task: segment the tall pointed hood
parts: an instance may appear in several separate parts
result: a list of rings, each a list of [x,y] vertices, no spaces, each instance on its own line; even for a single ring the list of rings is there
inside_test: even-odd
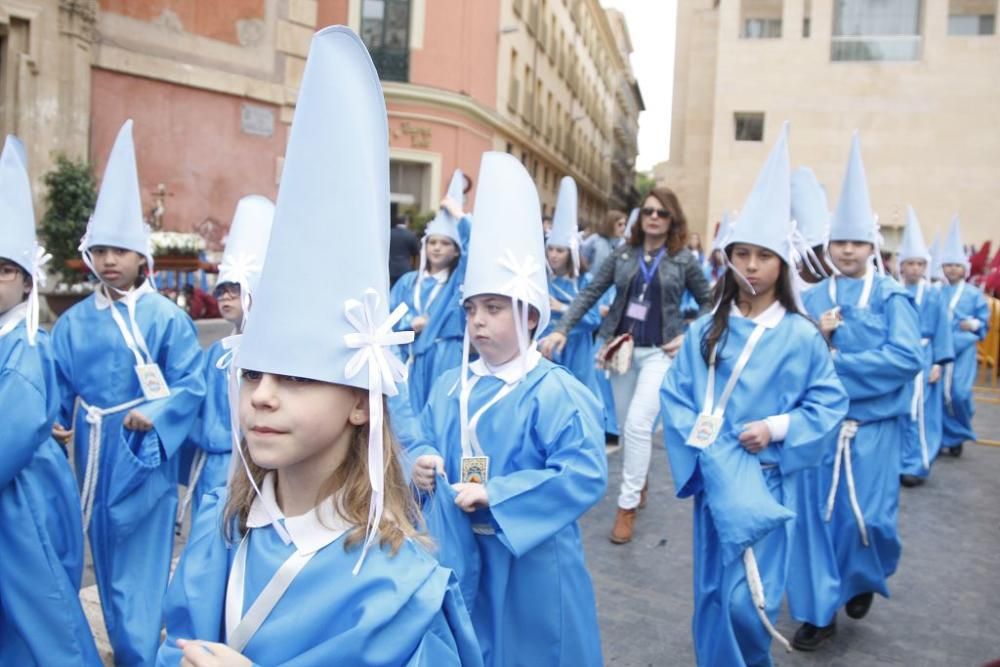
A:
[[[850,153],[839,199],[831,222],[829,240],[834,241],[856,241],[878,244],[878,224],[872,210],[864,165],[862,159],[859,136],[856,131],[853,135]]]
[[[412,332],[392,333],[392,327],[407,310],[404,305],[391,315],[388,310],[389,178],[387,115],[378,75],[364,44],[350,28],[335,26],[320,30],[312,39],[293,120],[266,258],[236,362],[239,367],[281,375],[296,376],[369,390],[370,399],[368,466],[372,491],[371,515],[360,566],[382,520],[384,482],[382,394],[397,395],[397,384],[405,380],[406,369],[391,351],[391,346],[412,341]]]
[[[923,237],[919,222],[912,206],[907,206],[907,220],[902,239],[897,252],[897,259],[900,264],[909,260],[920,259],[924,260],[930,264],[931,258]]]
[[[782,125],[780,134],[760,172],[753,187],[732,227],[724,246],[728,247],[735,243],[746,243],[768,248],[777,254],[790,266],[794,267],[792,239],[791,206],[791,183],[788,146],[788,122]]]
[[[955,214],[952,219],[950,226],[941,247],[941,255],[940,260],[942,265],[947,264],[961,264],[965,266],[967,273],[969,269],[969,261],[961,240],[959,216]]]
[[[808,167],[799,167],[792,172],[791,181],[791,213],[799,232],[811,248],[825,245],[829,234],[831,216],[825,192],[812,169]]]
[[[546,241],[546,246],[569,248],[573,265],[574,275],[580,275],[580,243],[578,225],[578,193],[575,181],[571,176],[566,176],[561,179],[553,221],[552,228]]]
[[[623,233],[623,237],[627,243],[631,235],[633,227],[639,218],[640,212],[640,207],[635,207],[630,212],[628,216],[625,229]]]
[[[222,260],[219,266],[218,284],[229,282],[240,284],[244,323],[249,314],[250,299],[258,284],[267,250],[275,208],[274,202],[261,195],[248,195],[238,201],[227,237]]]
[[[96,246],[116,247],[134,251],[146,257],[150,274],[154,270],[149,226],[144,222],[133,138],[133,123],[130,118],[122,125],[111,150],[101,183],[94,211],[80,245],[84,260],[91,268],[90,249]]]
[[[474,214],[475,224],[472,230],[463,295],[464,299],[483,294],[498,294],[511,297],[535,307],[540,316],[537,332],[545,329],[551,316],[545,265],[544,240],[538,194],[531,177],[520,162],[504,152],[485,152],[482,159]]]
[[[29,343],[34,344],[39,323],[39,287],[44,285],[46,277],[43,268],[50,258],[37,243],[35,233],[35,221],[30,181],[27,169],[26,153],[23,144],[14,135],[7,135],[0,158],[0,257],[17,264],[32,278],[32,288],[28,298],[25,316]]]
[[[932,242],[928,250],[930,256],[929,277],[935,280],[944,280],[941,258],[941,249],[940,232],[936,231]]]
[[[424,239],[432,235],[444,236],[450,239],[461,249],[461,239],[458,227],[459,221],[454,218],[446,208],[440,207],[435,216],[425,229]],[[464,207],[464,192],[465,181],[463,172],[459,169],[455,169],[448,187],[447,197],[459,207]]]

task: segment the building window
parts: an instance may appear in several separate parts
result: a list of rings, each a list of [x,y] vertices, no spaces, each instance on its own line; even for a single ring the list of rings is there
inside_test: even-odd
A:
[[[764,125],[764,120],[765,114],[762,112],[734,112],[734,137],[736,141],[753,141],[758,142],[763,141]]]
[[[410,24],[410,0],[364,0],[362,8],[361,36],[371,55],[374,64],[382,81],[408,81],[409,32]]]
[[[948,34],[955,35],[973,36],[980,35],[993,35],[995,31],[995,25],[997,5],[997,0],[950,0],[948,24]]]
[[[782,22],[783,0],[742,0],[740,18],[740,37],[746,39],[762,39],[781,38]]]
[[[914,61],[920,59],[921,31],[921,0],[880,0],[876,3],[869,0],[835,0],[834,5],[834,16],[831,53],[831,61]]]
[[[809,38],[811,35],[811,0],[804,0],[803,7],[802,32],[802,38]]]

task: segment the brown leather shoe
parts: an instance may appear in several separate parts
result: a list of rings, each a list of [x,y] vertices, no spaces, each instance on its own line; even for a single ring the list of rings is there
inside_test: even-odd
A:
[[[648,478],[640,494],[640,500],[638,505],[638,509],[643,509],[647,506],[648,484]]]
[[[637,510],[635,509],[626,509],[618,508],[614,526],[610,537],[610,541],[615,544],[626,544],[632,540],[633,531]]]

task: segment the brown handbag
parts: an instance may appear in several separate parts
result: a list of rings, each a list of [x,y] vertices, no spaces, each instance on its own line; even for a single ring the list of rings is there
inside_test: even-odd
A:
[[[602,348],[598,355],[598,366],[608,372],[621,375],[627,373],[631,368],[634,346],[633,336],[629,333],[624,333],[613,338]]]

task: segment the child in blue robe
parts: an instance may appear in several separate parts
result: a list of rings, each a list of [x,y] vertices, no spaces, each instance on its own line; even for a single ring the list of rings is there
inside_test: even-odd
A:
[[[793,279],[791,228],[788,218],[789,178],[786,132],[784,128],[738,219],[722,244],[733,268],[724,274],[715,313],[701,317],[691,325],[674,365],[667,371],[661,392],[664,437],[678,497],[694,496],[694,616],[692,624],[697,665],[771,665],[770,646],[772,636],[789,645],[773,628],[784,591],[794,522],[796,475],[820,462],[823,441],[846,413],[847,397],[833,369],[828,346],[814,324],[800,312]]]
[[[897,255],[901,281],[904,287],[911,295],[917,310],[924,358],[923,369],[914,380],[911,390],[910,416],[902,450],[901,485],[908,487],[919,486],[926,478],[941,446],[943,401],[942,367],[953,360],[954,352],[950,320],[940,290],[933,287],[926,277],[930,258],[913,207],[908,207],[907,224]]]
[[[225,485],[229,474],[233,444],[229,400],[229,340],[217,340],[206,350],[201,371],[206,385],[206,397],[186,445],[192,456],[187,489],[178,511],[177,528],[179,533],[187,508],[191,506],[192,516],[197,514],[202,497],[215,488]],[[249,195],[239,199],[227,237],[214,294],[218,302],[221,316],[234,327],[234,335],[241,333],[249,313],[253,292],[262,268],[274,212],[274,203],[260,195]]]
[[[101,664],[78,594],[83,567],[83,544],[79,496],[65,452],[51,437],[51,428],[58,408],[59,396],[47,332],[38,329],[38,286],[44,279],[43,265],[48,258],[36,242],[33,206],[23,147],[15,137],[8,135],[0,159],[0,404],[3,416],[0,420],[0,665],[73,665],[96,666]]]
[[[396,330],[413,330],[417,334],[414,343],[400,348],[399,352],[409,365],[408,388],[413,411],[417,415],[424,407],[434,382],[444,371],[462,364],[462,338],[465,326],[464,313],[460,305],[461,288],[467,267],[467,257],[464,251],[468,244],[470,220],[461,210],[465,180],[461,170],[455,170],[448,192],[435,218],[429,223],[423,239],[419,270],[403,274],[393,287],[390,296],[390,308],[405,302],[409,310],[396,326]]]
[[[901,452],[910,406],[910,385],[923,366],[918,319],[910,295],[891,278],[876,271],[871,259],[877,254],[875,220],[871,210],[858,139],[855,135],[840,200],[831,223],[829,256],[840,275],[822,281],[803,295],[805,306],[832,344],[835,369],[851,400],[847,417],[826,453],[820,475],[826,500],[824,511],[840,577],[840,593],[837,607],[844,606],[850,618],[862,619],[869,610],[875,592],[888,597],[887,579],[896,571],[901,551],[897,525]]]
[[[467,514],[465,524],[449,524],[453,534],[431,533],[440,542],[474,533],[476,550],[467,553],[464,572],[478,574],[472,617],[487,666],[530,665],[581,667],[603,665],[593,586],[586,568],[577,519],[604,495],[607,475],[600,407],[594,394],[563,368],[541,358],[534,344],[535,333],[544,329],[549,310],[539,205],[533,182],[519,161],[506,154],[489,152],[483,156],[464,294],[469,339],[481,356],[475,363],[446,373],[435,383],[429,403],[421,415],[424,442],[411,450],[414,483],[426,492],[450,485],[455,504]],[[454,544],[443,543],[441,553],[455,553]],[[434,492],[438,503],[448,495]]]
[[[165,612],[167,635],[157,657],[157,665],[297,665],[301,667],[352,665],[432,667],[482,664],[477,641],[454,575],[436,563],[417,532],[418,510],[405,480],[386,411],[385,395],[397,395],[406,369],[391,348],[412,341],[412,333],[391,331],[407,307],[388,311],[388,137],[384,99],[375,69],[362,41],[348,28],[334,25],[313,36],[293,121],[266,259],[243,335],[232,341],[234,367],[241,369],[238,394],[240,439],[230,484],[206,497],[169,590]],[[329,282],[330,265],[343,272],[341,280]],[[321,285],[323,290],[302,289],[302,285]]]
[[[81,485],[84,530],[88,529],[102,611],[117,665],[151,665],[160,638],[162,598],[166,589],[172,555],[178,479],[178,453],[197,416],[206,389],[200,372],[202,356],[193,322],[180,308],[158,293],[141,272],[151,269],[147,229],[143,224],[130,122],[126,122],[114,144],[93,216],[81,245],[85,260],[102,281],[93,295],[69,309],[55,324],[52,336],[61,400],[60,414],[52,432],[59,438],[73,440],[77,477]]]
[[[944,367],[943,394],[944,409],[942,429],[942,450],[954,457],[961,456],[963,442],[977,440],[972,421],[975,410],[972,389],[975,380],[977,364],[977,343],[986,337],[989,323],[989,307],[980,289],[966,282],[969,266],[960,238],[959,223],[956,215],[942,246],[940,261],[946,279],[941,288],[941,297],[947,308],[947,317],[951,324],[954,349],[954,361]]]

